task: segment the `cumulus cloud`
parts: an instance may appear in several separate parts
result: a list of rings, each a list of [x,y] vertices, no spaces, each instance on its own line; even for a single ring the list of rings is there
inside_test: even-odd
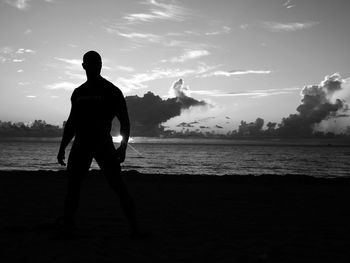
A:
[[[318,124],[324,121],[346,115],[345,113],[348,111],[348,106],[345,101],[345,100],[338,96],[342,93],[339,92],[343,90],[342,84],[343,86],[344,81],[338,73],[328,76],[318,85],[314,85],[306,86],[302,89],[301,94],[302,98],[301,103],[297,108],[297,114],[292,114],[287,117],[282,119],[280,130],[283,134],[306,135],[310,135]]]
[[[310,22],[301,22],[289,23],[269,22],[268,23],[267,21],[262,23],[263,27],[268,30],[274,32],[290,32],[297,31],[310,28],[314,26],[319,24],[319,22],[312,21]]]
[[[181,104],[186,108],[188,108],[191,106],[203,106],[207,104],[206,102],[202,101],[197,101],[194,99],[190,97],[190,91],[189,87],[184,85],[184,81],[182,79],[178,79],[180,80],[174,82],[171,87],[169,93],[172,96],[176,97]]]
[[[135,96],[127,96],[126,101],[128,108],[132,130],[132,135],[135,136],[139,135],[146,136],[146,135],[153,136],[158,135],[161,124],[174,117],[181,115],[182,110],[189,109],[192,107],[204,106],[208,104],[204,101],[199,101],[191,97],[187,96],[183,89],[183,80],[179,80],[174,82],[171,88],[174,92],[175,97],[169,98],[165,100],[151,92],[146,93],[143,97]]]

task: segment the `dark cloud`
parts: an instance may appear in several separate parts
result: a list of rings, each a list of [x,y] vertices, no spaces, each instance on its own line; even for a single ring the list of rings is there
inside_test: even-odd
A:
[[[324,80],[319,85],[305,86],[301,92],[302,98],[301,103],[296,109],[298,113],[289,115],[287,118],[283,118],[279,129],[280,133],[286,135],[292,135],[296,136],[301,135],[309,135],[313,133],[315,125],[324,120],[341,116],[344,116],[344,112],[348,109],[344,101],[336,97],[338,91],[342,90],[342,85],[343,81],[339,74],[336,73],[330,76],[326,76]]]
[[[176,126],[176,127],[189,128],[195,127],[190,123],[183,122],[177,125]]]
[[[192,121],[194,122],[190,122],[189,124],[194,125],[195,124],[199,124],[199,122],[197,121]]]
[[[222,129],[223,127],[219,125],[215,125],[216,128]]]
[[[238,134],[243,135],[257,135],[261,131],[264,124],[264,120],[262,118],[258,118],[254,121],[256,122],[252,122],[248,123],[242,120],[238,128]]]
[[[146,93],[143,97],[135,96],[129,96],[125,97],[128,108],[131,125],[131,136],[157,136],[162,129],[161,124],[174,117],[181,115],[181,111],[196,106],[204,106],[208,104],[204,101],[199,101],[187,95],[189,89],[183,85],[183,80],[181,79],[172,84],[171,91],[176,96],[165,100],[151,92]],[[195,124],[193,123],[189,125]]]
[[[184,83],[182,79],[177,80],[179,81],[174,82],[171,88],[170,92],[174,94],[177,100],[182,106],[184,109],[188,108],[192,106],[205,106],[207,103],[203,101],[199,101],[189,96],[189,94],[190,92],[188,87],[184,85]]]

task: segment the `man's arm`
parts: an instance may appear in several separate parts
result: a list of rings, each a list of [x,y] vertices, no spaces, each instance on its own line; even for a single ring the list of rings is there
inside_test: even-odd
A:
[[[63,134],[61,142],[59,151],[57,157],[58,163],[65,166],[66,165],[64,161],[65,157],[65,150],[68,145],[75,135],[75,128],[73,114],[74,114],[73,109],[73,103],[72,105],[71,111],[70,113],[67,121],[65,125]]]
[[[120,135],[122,136],[122,140],[120,145],[118,149],[117,150],[118,157],[121,163],[124,162],[126,150],[130,134],[130,123],[125,99],[122,93],[120,91],[120,93],[117,104],[119,106],[116,112],[116,115],[120,123]]]

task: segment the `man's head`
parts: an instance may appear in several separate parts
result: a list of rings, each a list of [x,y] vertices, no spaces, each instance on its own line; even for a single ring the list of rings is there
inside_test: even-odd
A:
[[[102,66],[102,59],[100,55],[95,51],[89,51],[83,55],[83,63],[82,65],[88,75],[92,76],[93,75],[100,75],[101,70]]]

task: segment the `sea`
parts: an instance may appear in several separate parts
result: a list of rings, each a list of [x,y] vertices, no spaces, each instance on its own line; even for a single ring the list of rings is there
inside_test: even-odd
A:
[[[131,139],[127,151],[127,156],[123,166],[123,170],[135,170],[142,173],[149,174],[153,173],[174,175],[181,174],[193,174],[213,176],[232,175],[261,175],[265,174],[286,175],[307,175],[317,177],[350,177],[350,146],[319,143],[264,141],[205,139],[169,139],[136,137]],[[56,157],[59,146],[59,138],[17,138],[0,142],[0,170],[61,170],[66,169],[57,163]],[[100,169],[94,160],[90,169]],[[65,153],[67,157],[69,153],[70,145]],[[118,143],[114,143],[117,148]]]

